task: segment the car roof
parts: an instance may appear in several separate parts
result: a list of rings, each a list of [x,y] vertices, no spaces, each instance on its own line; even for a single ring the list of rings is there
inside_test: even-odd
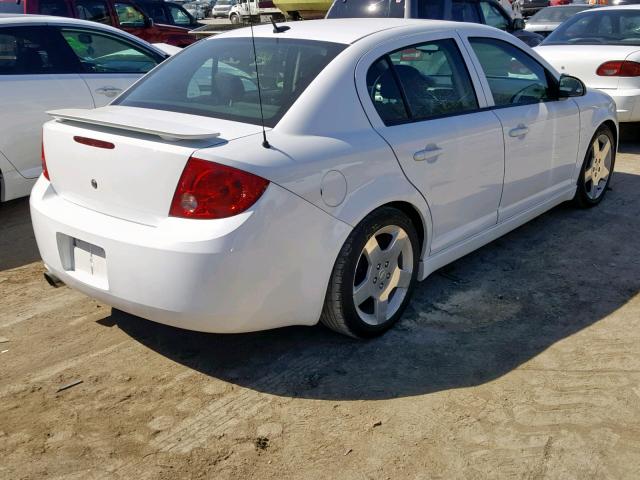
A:
[[[628,5],[610,6],[594,8],[595,9],[590,9],[589,12],[600,11],[604,11],[627,10],[636,10],[640,9],[640,4],[630,4]],[[579,13],[583,13],[585,12],[581,12]]]
[[[63,26],[84,27],[111,33],[124,37],[134,42],[144,45],[162,55],[166,56],[166,52],[143,40],[122,30],[96,22],[67,17],[27,14],[0,14],[0,27],[4,26],[45,25]]]
[[[340,19],[331,19],[311,20],[282,23],[277,24],[290,27],[287,31],[273,34],[273,26],[263,24],[253,27],[255,37],[288,38],[293,38],[347,44],[352,44],[365,37],[393,29],[397,30],[398,34],[425,33],[447,30],[476,29],[488,29],[492,31],[496,30],[485,25],[439,20],[408,19],[400,18],[344,18]],[[250,28],[239,28],[224,33],[208,39],[232,37],[247,37],[251,35]]]
[[[0,25],[13,24],[26,24],[33,25],[37,24],[44,25],[72,25],[76,26],[80,25],[95,28],[113,31],[122,32],[122,31],[108,25],[106,25],[96,22],[68,17],[30,14],[0,14]]]

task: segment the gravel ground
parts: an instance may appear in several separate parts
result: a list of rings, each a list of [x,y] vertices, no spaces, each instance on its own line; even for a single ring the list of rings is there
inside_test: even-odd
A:
[[[611,191],[599,208],[581,211],[563,205],[433,275],[419,286],[403,321],[383,338],[359,343],[317,327],[283,329],[262,333],[224,336],[189,332],[166,327],[116,311],[65,287],[53,290],[45,283],[30,224],[27,200],[0,205],[0,479],[65,478],[165,479],[186,478],[229,479],[376,479],[489,478],[636,479],[640,470],[640,139],[639,129],[626,129]]]

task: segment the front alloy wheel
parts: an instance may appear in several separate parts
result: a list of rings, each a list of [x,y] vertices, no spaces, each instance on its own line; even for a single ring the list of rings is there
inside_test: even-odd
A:
[[[610,128],[603,126],[598,129],[593,138],[584,160],[579,179],[577,191],[574,199],[575,203],[582,207],[589,207],[597,205],[603,198],[605,194],[613,172],[615,162],[616,150],[614,138]]]
[[[355,337],[371,337],[381,334],[388,329],[399,319],[408,303],[416,280],[419,251],[419,240],[413,223],[403,212],[391,207],[382,207],[369,215],[356,227],[347,239],[338,256],[329,283],[321,320],[328,327],[341,333]]]

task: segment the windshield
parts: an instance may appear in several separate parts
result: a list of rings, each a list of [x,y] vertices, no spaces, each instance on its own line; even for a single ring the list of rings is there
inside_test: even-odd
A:
[[[261,118],[254,55],[250,38],[223,38],[202,41],[164,63],[114,102],[119,105],[164,110],[256,124],[260,124]],[[271,127],[276,124],[311,82],[346,45],[333,43],[294,39],[255,38],[255,40],[265,125]]]
[[[601,44],[616,45],[640,45],[640,10],[608,10],[604,9],[577,15],[559,26],[543,43],[544,45],[561,44],[582,44],[597,45]]]
[[[566,6],[548,7],[544,8],[531,17],[528,21],[530,23],[561,23],[572,16],[581,11],[588,9],[589,5],[578,5],[574,6]]]
[[[325,18],[364,18],[369,17],[400,18],[404,17],[405,0],[336,0],[332,5]]]

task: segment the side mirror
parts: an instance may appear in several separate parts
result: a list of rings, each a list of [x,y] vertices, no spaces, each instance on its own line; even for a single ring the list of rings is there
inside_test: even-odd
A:
[[[586,94],[586,87],[583,82],[579,79],[575,77],[563,74],[560,78],[558,88],[558,94],[559,98],[563,98],[578,97],[582,96]]]
[[[525,29],[525,23],[524,19],[520,18],[514,18],[512,21],[511,25],[511,29],[512,31],[523,30]]]
[[[152,18],[145,16],[144,19],[144,26],[147,28],[153,27],[154,26],[154,22]]]

